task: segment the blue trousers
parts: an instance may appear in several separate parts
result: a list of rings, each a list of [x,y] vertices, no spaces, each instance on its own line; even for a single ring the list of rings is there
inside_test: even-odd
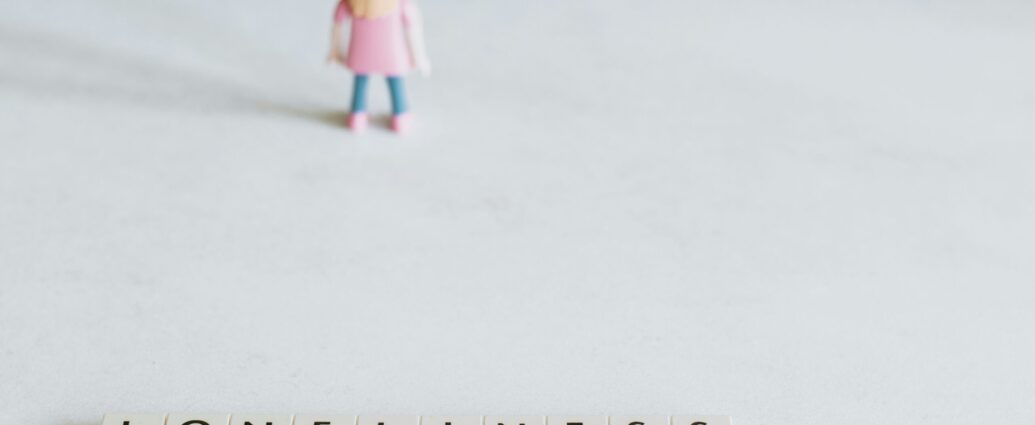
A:
[[[402,114],[408,111],[408,106],[402,77],[394,76],[387,76],[386,78],[391,97],[392,105],[393,115],[397,115]],[[367,108],[367,88],[369,80],[369,75],[357,74],[354,78],[354,85],[352,103],[352,113],[365,112]]]

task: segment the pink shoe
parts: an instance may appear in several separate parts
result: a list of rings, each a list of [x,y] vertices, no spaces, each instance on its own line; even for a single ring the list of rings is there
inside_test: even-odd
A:
[[[391,119],[391,129],[397,133],[403,134],[409,132],[412,125],[412,119],[410,113],[401,113],[403,114],[393,115]]]
[[[357,113],[350,113],[347,120],[347,125],[352,131],[357,132],[361,132],[365,131],[368,125],[368,115],[364,112],[359,112]]]

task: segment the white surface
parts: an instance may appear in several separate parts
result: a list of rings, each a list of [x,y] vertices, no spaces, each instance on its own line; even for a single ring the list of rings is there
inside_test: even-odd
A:
[[[0,423],[88,425],[108,411],[462,414],[674,414],[700,412],[733,415],[737,424],[862,424],[888,418],[910,424],[1025,423],[1035,417],[1033,242],[1035,238],[1035,83],[1035,6],[1029,1],[848,2],[556,1],[424,0],[434,79],[408,81],[422,129],[404,140],[380,130],[358,139],[340,127],[349,91],[346,73],[322,65],[332,4],[329,0],[0,1]],[[372,104],[385,110],[385,89],[377,84]]]

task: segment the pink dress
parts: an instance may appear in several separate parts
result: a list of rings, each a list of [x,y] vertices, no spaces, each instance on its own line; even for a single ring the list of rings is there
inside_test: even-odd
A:
[[[408,0],[399,0],[396,9],[389,14],[372,19],[356,18],[352,15],[351,9],[347,0],[342,0],[339,5],[335,14],[335,22],[340,24],[347,19],[352,19],[349,47],[345,63],[347,67],[357,74],[378,74],[388,76],[401,76],[410,70],[413,66],[410,56],[404,31],[414,17],[419,18],[415,6]]]

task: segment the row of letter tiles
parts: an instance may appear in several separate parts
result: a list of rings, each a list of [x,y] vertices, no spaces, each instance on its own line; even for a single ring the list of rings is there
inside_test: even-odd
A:
[[[211,414],[196,415],[188,414],[153,415],[131,414],[105,414],[102,425],[732,425],[732,419],[728,416],[474,416],[363,416],[339,415],[313,415]]]

